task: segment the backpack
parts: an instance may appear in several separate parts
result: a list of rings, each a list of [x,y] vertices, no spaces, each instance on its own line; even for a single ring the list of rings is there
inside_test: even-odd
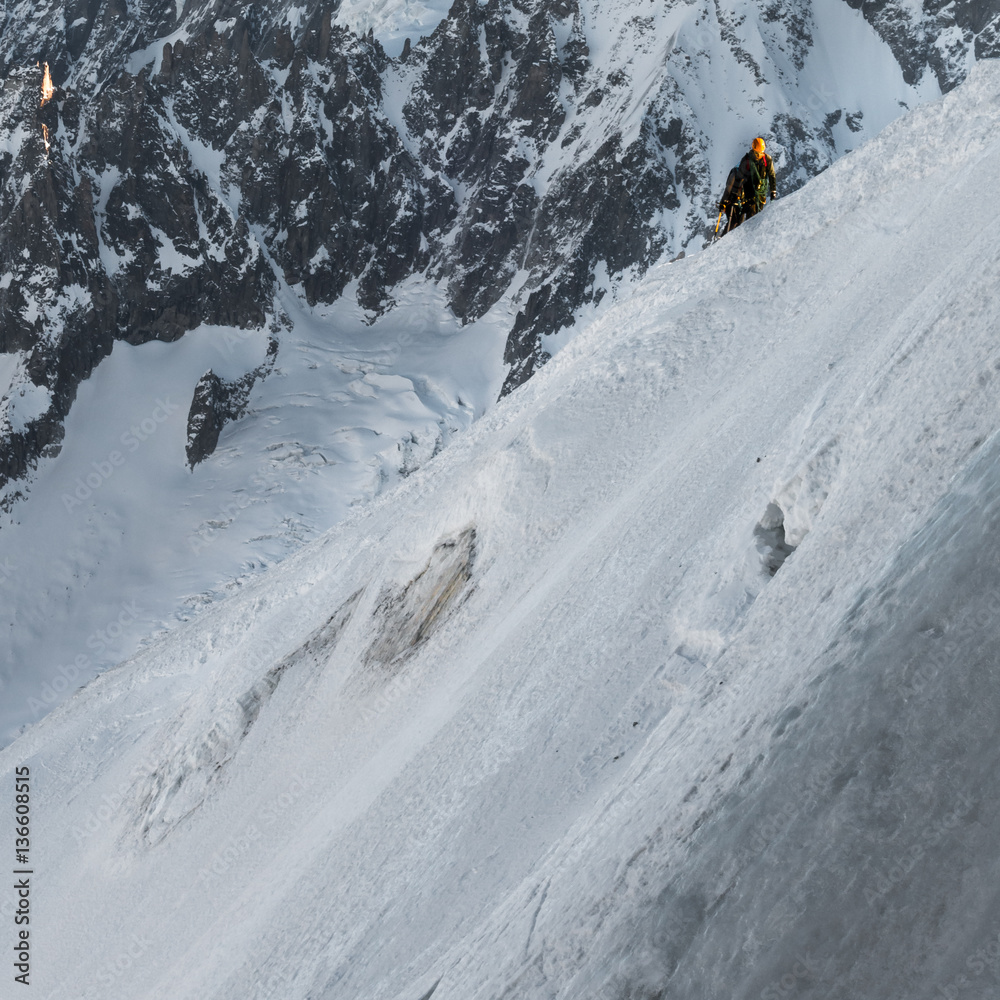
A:
[[[738,171],[744,183],[745,196],[749,198],[755,198],[760,188],[768,182],[768,174],[773,168],[773,162],[770,156],[765,152],[759,162],[755,162],[749,153],[745,154],[739,164]]]

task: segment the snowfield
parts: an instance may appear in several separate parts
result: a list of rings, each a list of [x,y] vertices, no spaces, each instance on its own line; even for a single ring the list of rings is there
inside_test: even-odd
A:
[[[8,790],[16,767],[30,767],[32,791],[31,982],[40,998],[123,1000],[430,1000],[629,998],[993,998],[1000,972],[997,617],[1000,605],[998,208],[988,195],[999,159],[1000,65],[982,62],[962,88],[906,117],[706,252],[660,267],[566,346],[545,369],[396,487],[351,510],[341,524],[85,687],[0,753]],[[8,922],[16,900],[8,887],[0,905]]]
[[[430,35],[447,14],[451,4],[446,0],[342,0],[336,12],[336,21],[360,35],[365,35],[370,29],[391,56],[398,57],[408,36],[414,43],[422,36]]]

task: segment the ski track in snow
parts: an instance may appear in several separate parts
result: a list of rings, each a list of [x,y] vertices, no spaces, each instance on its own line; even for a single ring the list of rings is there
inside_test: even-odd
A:
[[[964,87],[907,117],[704,254],[654,269],[632,294],[570,342],[542,372],[456,439],[442,455],[231,596],[98,678],[0,753],[3,773],[31,766],[36,833],[35,986],[41,997],[164,998],[570,998],[786,996],[911,998],[959,988],[963,997],[991,997],[990,946],[997,938],[996,684],[998,404],[997,208],[981,199],[994,174],[1000,66],[982,63]],[[779,527],[791,552],[772,576]]]

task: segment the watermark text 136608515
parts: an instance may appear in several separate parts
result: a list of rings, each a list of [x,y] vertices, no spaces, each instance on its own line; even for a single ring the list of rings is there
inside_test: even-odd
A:
[[[15,769],[14,804],[15,831],[14,854],[15,866],[13,870],[16,903],[14,913],[15,936],[14,949],[14,981],[24,985],[30,985],[31,965],[31,879],[33,872],[30,863],[32,833],[30,799],[30,767],[20,766]]]

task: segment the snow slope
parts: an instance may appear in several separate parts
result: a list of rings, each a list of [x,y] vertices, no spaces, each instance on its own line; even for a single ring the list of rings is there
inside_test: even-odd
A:
[[[995,996],[997,972],[997,711],[998,510],[993,496],[1000,466],[996,206],[983,201],[999,152],[1000,65],[984,63],[949,97],[912,113],[706,253],[661,267],[433,461],[228,599],[97,679],[0,753],[3,773],[30,766],[33,784],[32,978],[40,996],[55,998],[399,998],[879,997]]]
[[[601,306],[565,303],[567,315],[591,316],[641,270],[637,258],[612,245],[620,224],[654,227],[630,241],[644,260],[702,246],[707,205],[714,205],[730,167],[757,131],[767,135],[784,193],[913,105],[937,93],[934,81],[908,86],[889,48],[860,15],[843,4],[811,4],[793,17],[752,2],[730,11],[709,3],[651,6],[648,14],[629,0],[586,0],[574,16],[552,21],[552,53],[535,56],[557,64],[577,42],[589,51],[587,73],[558,85],[561,126],[546,140],[542,120],[513,117],[500,131],[516,130],[516,142],[496,146],[482,175],[447,167],[472,119],[504,117],[518,97],[517,66],[506,67],[488,110],[462,107],[465,123],[434,137],[410,135],[405,108],[427,89],[418,59],[385,67],[381,105],[367,107],[422,163],[420,146],[437,144],[438,187],[454,192],[463,213],[442,244],[465,246],[469,259],[439,266],[450,282],[464,268],[481,267],[476,295],[509,265],[511,286],[477,323],[463,327],[450,308],[446,287],[416,273],[390,292],[397,305],[374,324],[357,303],[357,280],[336,303],[307,307],[301,284],[280,286],[279,302],[263,304],[278,319],[254,332],[204,325],[168,346],[120,342],[78,391],[56,456],[49,451],[29,478],[9,482],[1,506],[0,598],[9,610],[0,657],[0,745],[7,742],[90,678],[331,527],[350,509],[418,466],[492,404],[504,382],[504,342],[526,297],[558,272],[579,270],[578,252],[599,256],[583,285]],[[229,137],[193,97],[194,85],[174,91],[145,142],[162,141],[204,175],[224,217],[236,221],[242,194],[227,181],[245,166],[244,134],[260,108],[232,114]],[[253,387],[246,416],[225,428],[217,451],[192,471],[185,466],[185,434],[192,393],[206,370],[235,381],[264,363],[271,335],[279,343],[273,371]],[[117,140],[95,161],[77,158],[87,144],[75,127],[58,131],[62,152],[75,177],[90,176],[97,197],[97,233],[109,274],[142,245],[123,218],[143,215],[131,202],[109,210],[122,193]],[[481,185],[501,184],[484,202],[502,215],[512,215],[499,175],[513,171],[515,188],[523,179],[514,155],[525,157],[526,182],[541,201],[524,250],[490,264],[490,242],[477,219]],[[0,424],[17,430],[45,412],[52,399],[28,379],[40,380],[37,358],[21,351],[0,367]],[[413,33],[446,13],[442,3],[341,4],[337,17],[357,31]],[[286,90],[286,72],[268,99],[299,108],[304,126],[330,142],[322,97],[330,93],[329,66],[310,61],[307,91]],[[670,194],[603,168],[627,155],[647,165],[665,157]],[[88,67],[112,58],[96,36],[66,82],[90,110]],[[560,330],[555,303],[528,340],[553,355],[585,321]],[[188,266],[160,220],[150,266],[165,275]],[[130,69],[162,69],[163,40],[131,54]],[[582,218],[599,202],[605,203],[607,234]],[[281,248],[256,227],[250,243],[275,256]],[[207,14],[199,5],[184,14],[187,38]],[[204,252],[213,260],[223,253],[224,236],[214,230]],[[66,310],[46,313],[52,334],[67,330]],[[630,194],[616,210],[607,185]],[[266,182],[266,161],[252,173],[255,188]],[[317,246],[337,241],[327,229],[316,234]],[[665,136],[648,147],[633,144],[655,133]],[[225,96],[238,107],[246,88]],[[528,14],[512,11],[515,26]]]

